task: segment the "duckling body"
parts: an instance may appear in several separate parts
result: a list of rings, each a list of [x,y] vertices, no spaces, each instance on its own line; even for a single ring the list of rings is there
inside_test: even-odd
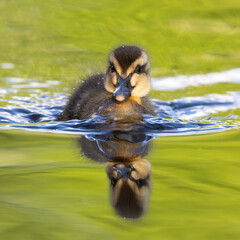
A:
[[[103,116],[112,116],[114,120],[128,121],[141,120],[142,118],[142,114],[146,114],[153,115],[155,114],[154,109],[151,102],[145,97],[141,98],[129,97],[128,99],[123,102],[120,103],[116,101],[116,100],[112,98],[107,101],[104,105],[100,107],[97,113]]]
[[[104,74],[99,74],[90,77],[81,84],[73,93],[70,97],[63,111],[57,119],[57,120],[64,121],[74,119],[85,119],[89,118],[98,111],[99,107],[104,105],[111,98],[111,94],[105,90],[104,85]]]
[[[147,69],[148,60],[145,58],[145,67],[146,72],[136,72],[136,65],[138,69],[140,64],[134,64],[138,59],[141,64],[143,61],[143,54],[146,54],[141,49],[135,46],[125,46],[116,49],[109,57],[109,66],[105,74],[100,74],[94,75],[85,80],[74,92],[70,97],[63,111],[56,120],[63,121],[74,119],[86,119],[90,118],[94,115],[100,115],[109,117],[115,120],[138,120],[142,118],[142,114],[148,114],[153,115],[155,114],[154,107],[150,100],[145,95],[149,90],[148,67]],[[139,75],[143,75],[141,79]]]

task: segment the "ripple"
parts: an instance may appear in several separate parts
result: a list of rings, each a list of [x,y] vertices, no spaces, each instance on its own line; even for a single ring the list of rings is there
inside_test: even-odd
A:
[[[150,136],[181,135],[205,133],[215,131],[220,131],[239,126],[238,116],[220,117],[213,117],[211,114],[221,113],[240,108],[240,92],[229,92],[225,94],[210,94],[205,96],[187,97],[171,100],[173,101],[162,101],[153,99],[157,113],[157,117],[144,116],[144,120],[138,123],[117,125],[108,121],[100,116],[85,120],[72,120],[64,122],[56,122],[55,119],[62,111],[63,107],[67,100],[66,94],[62,93],[57,93],[51,94],[41,88],[49,88],[59,84],[59,81],[51,80],[40,82],[36,79],[29,79],[8,77],[4,80],[11,86],[1,91],[3,95],[9,93],[10,99],[1,98],[0,101],[4,107],[0,107],[0,129],[18,129],[27,131],[48,132],[71,134],[102,134],[113,130],[130,131],[144,131]],[[19,91],[24,91],[24,96],[19,96],[15,94]],[[217,76],[206,74],[205,77],[211,76],[209,82]],[[178,81],[180,76],[176,76],[174,81]],[[230,70],[231,75],[237,72]],[[192,78],[189,75],[190,83]],[[238,77],[234,79],[238,82]]]
[[[1,68],[4,69],[12,69],[16,66],[12,63],[1,63]]]
[[[193,134],[205,132],[216,131],[232,128],[240,125],[237,121],[231,125],[219,119],[209,118],[201,119],[212,113],[216,113],[220,111],[227,111],[231,109],[235,109],[240,107],[240,94],[237,92],[233,92],[228,95],[209,95],[201,97],[182,98],[171,101],[166,101],[153,100],[157,111],[157,117],[151,117],[145,114],[143,122],[131,124],[125,124],[120,126],[113,123],[111,124],[107,123],[106,119],[100,116],[85,120],[72,120],[64,122],[53,122],[61,112],[66,99],[65,95],[59,94],[52,96],[40,96],[32,95],[32,99],[27,97],[15,97],[15,99],[8,102],[12,104],[4,108],[0,108],[0,128],[5,129],[20,129],[30,131],[50,132],[72,134],[101,134],[105,131],[119,130],[126,131],[145,131],[150,135],[160,136]]]
[[[227,83],[235,83],[240,84],[240,68],[236,68],[238,69],[233,69],[226,71],[215,73],[211,73],[195,75],[181,75],[170,77],[156,78],[152,78],[152,88],[157,90],[166,91],[172,91],[186,88],[190,86],[195,86],[195,87],[203,85],[208,85],[220,83],[224,82]]]

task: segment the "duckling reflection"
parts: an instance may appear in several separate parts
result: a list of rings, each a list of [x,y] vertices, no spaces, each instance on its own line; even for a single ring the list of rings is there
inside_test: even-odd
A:
[[[111,182],[110,186],[111,198],[111,202],[116,211],[119,216],[127,218],[138,218],[142,216],[145,211],[147,205],[148,199],[150,192],[150,174],[151,170],[150,165],[145,159],[139,159],[133,162],[118,162],[117,164],[113,162],[108,163],[106,167],[108,176]]]
[[[150,192],[150,182],[151,168],[150,163],[143,158],[148,154],[150,147],[150,143],[151,137],[150,137],[143,133],[139,133],[131,134],[133,133],[116,132],[116,131],[106,135],[102,135],[83,137],[77,141],[82,149],[83,154],[95,161],[106,163],[106,170],[110,183],[110,188],[111,202],[117,214],[118,215],[124,218],[139,218],[145,213]]]

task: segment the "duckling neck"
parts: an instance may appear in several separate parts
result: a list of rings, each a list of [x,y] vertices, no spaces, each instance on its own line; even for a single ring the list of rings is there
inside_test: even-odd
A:
[[[141,105],[142,103],[142,101],[140,97],[132,96],[129,98],[131,101],[135,101],[137,104]]]
[[[100,109],[98,114],[106,116],[112,117],[116,120],[129,120],[129,121],[133,120],[133,121],[142,119],[143,108],[141,104],[142,102],[141,98],[133,96],[129,97],[129,98],[122,102],[118,102],[114,99],[109,99],[104,106]]]

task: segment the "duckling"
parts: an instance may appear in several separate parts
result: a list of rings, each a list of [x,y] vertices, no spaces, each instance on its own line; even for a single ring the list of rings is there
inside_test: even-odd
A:
[[[108,66],[105,74],[97,74],[86,79],[74,92],[70,97],[63,111],[56,120],[63,121],[74,119],[87,119],[97,115],[111,117],[115,120],[123,119],[141,119],[143,114],[155,115],[154,107],[150,100],[146,96],[150,90],[150,74],[149,76],[150,65],[148,57],[145,51],[136,46],[125,45],[117,48],[111,53],[108,59]]]
[[[102,135],[90,136],[91,141],[87,137],[83,136],[78,140],[78,146],[82,148],[82,153],[87,157],[99,162],[105,162],[107,175],[110,182],[110,187],[111,203],[117,215],[126,218],[140,218],[145,212],[150,192],[151,184],[151,165],[145,158],[150,148],[150,138],[144,133],[138,133],[113,131],[113,132]]]
[[[134,161],[128,162],[107,162],[106,168],[107,174],[111,183],[110,187],[111,197],[111,202],[117,214],[118,215],[125,218],[138,218],[142,216],[145,212],[150,192],[150,183],[151,167],[148,161],[141,158],[139,158]]]
[[[144,132],[138,133],[126,132],[116,131],[106,133],[103,135],[97,135],[81,136],[81,138],[77,139],[77,145],[81,150],[84,155],[85,156],[97,162],[101,162],[105,163],[111,161],[115,162],[117,161],[124,162],[128,162],[135,161],[146,156],[151,148],[150,140],[151,142],[152,137],[147,136]]]

